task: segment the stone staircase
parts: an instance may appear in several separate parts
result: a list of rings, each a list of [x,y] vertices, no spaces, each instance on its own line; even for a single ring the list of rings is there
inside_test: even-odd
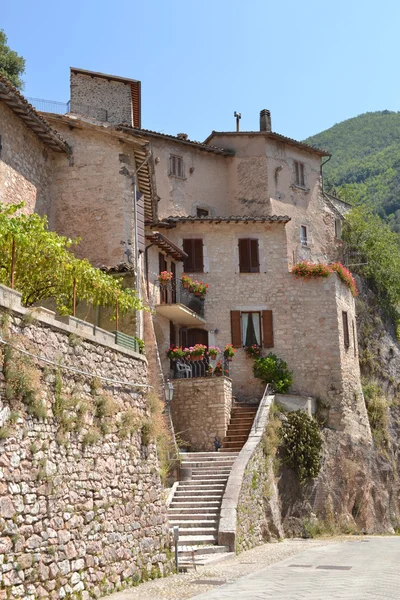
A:
[[[236,402],[232,405],[231,417],[227,432],[222,444],[221,452],[228,453],[239,453],[247,440],[254,421],[254,419],[258,409],[258,405],[241,404]]]
[[[192,468],[192,479],[179,482],[168,511],[170,527],[179,526],[178,556],[180,566],[200,565],[214,560],[222,554],[230,552],[227,546],[218,546],[218,526],[221,503],[226,484],[233,464],[238,454],[237,452],[193,452],[180,455],[182,459],[181,467],[185,469]]]

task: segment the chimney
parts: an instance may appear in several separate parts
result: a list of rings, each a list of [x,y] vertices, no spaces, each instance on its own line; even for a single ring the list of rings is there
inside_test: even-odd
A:
[[[263,132],[270,132],[272,131],[271,126],[271,114],[269,110],[265,109],[264,109],[260,111],[260,131]]]
[[[181,140],[186,141],[188,138],[188,134],[186,133],[178,133],[176,137]]]

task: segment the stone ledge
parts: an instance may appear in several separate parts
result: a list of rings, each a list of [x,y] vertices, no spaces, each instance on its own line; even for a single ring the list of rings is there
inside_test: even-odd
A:
[[[32,309],[25,308],[21,304],[22,294],[5,286],[0,284],[0,306],[22,316],[33,313],[36,320],[41,324],[65,333],[78,335],[89,342],[104,346],[120,353],[142,361],[147,365],[147,360],[145,356],[115,343],[115,335],[86,322],[71,316],[67,317],[56,316],[54,312],[43,307],[32,307]]]
[[[240,493],[246,468],[249,462],[262,438],[263,433],[268,421],[270,408],[275,396],[266,396],[261,402],[249,436],[247,441],[240,452],[231,470],[222,500],[218,536],[218,544],[229,546],[229,551],[235,552],[237,523],[237,512],[239,501]]]

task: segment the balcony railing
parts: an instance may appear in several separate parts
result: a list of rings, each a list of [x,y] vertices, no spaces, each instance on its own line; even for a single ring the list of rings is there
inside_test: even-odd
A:
[[[173,378],[190,378],[203,377],[230,376],[230,361],[225,357],[213,360],[208,356],[204,356],[201,360],[192,360],[188,358],[184,358],[172,361]]]
[[[95,119],[101,121],[108,121],[108,111],[105,109],[73,101],[74,102],[62,102],[28,97],[27,99],[37,111],[63,115],[67,113],[70,113]]]
[[[204,318],[204,307],[205,301],[201,297],[197,296],[187,288],[185,287],[180,279],[179,279],[169,281],[166,286],[160,284],[160,283],[157,279],[155,283],[159,288],[160,299],[159,304],[163,305],[170,304],[181,304],[192,310],[194,312],[201,317]]]

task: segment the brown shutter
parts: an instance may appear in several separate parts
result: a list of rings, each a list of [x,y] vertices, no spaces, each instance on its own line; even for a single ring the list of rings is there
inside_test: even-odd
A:
[[[201,239],[196,239],[194,240],[193,240],[194,268],[194,272],[203,272],[204,267],[203,262],[203,240]]]
[[[236,349],[242,346],[241,324],[241,320],[240,311],[231,311],[231,326],[232,344]]]
[[[145,248],[145,225],[144,202],[144,195],[138,192],[137,197],[137,205],[136,203],[137,211],[137,219],[138,241],[138,247],[139,251],[144,252]]]
[[[167,262],[164,255],[161,253],[159,253],[159,273],[160,273],[167,270]]]
[[[253,272],[259,272],[259,257],[258,240],[256,239],[251,239],[249,240],[250,252],[250,271]]]
[[[250,272],[250,260],[249,243],[249,239],[239,239],[239,268],[240,272]]]
[[[274,346],[273,331],[273,319],[272,310],[262,311],[262,319],[263,341],[263,346],[266,348],[271,348]]]
[[[185,272],[203,272],[203,239],[183,239],[183,248],[184,252],[188,255],[184,262],[184,268]]]

